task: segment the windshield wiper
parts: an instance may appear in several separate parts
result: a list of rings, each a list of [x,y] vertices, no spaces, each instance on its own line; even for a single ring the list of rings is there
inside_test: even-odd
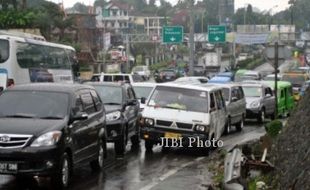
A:
[[[63,119],[63,117],[55,116],[48,116],[44,117],[40,117],[39,119],[51,119],[54,120],[52,119],[58,120]]]
[[[5,115],[2,117],[13,118],[35,118],[35,116],[34,115],[26,114],[17,114],[13,115]]]
[[[104,103],[104,105],[122,105],[120,103],[110,102],[108,103]]]
[[[172,106],[163,106],[160,108],[166,108],[171,109],[182,110],[186,111],[188,110],[184,109]]]

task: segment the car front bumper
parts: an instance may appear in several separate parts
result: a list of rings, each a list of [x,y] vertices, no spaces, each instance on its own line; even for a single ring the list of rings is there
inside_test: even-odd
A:
[[[179,137],[178,141],[179,140],[183,141],[182,142],[182,144],[187,145],[189,144],[191,138],[195,138],[200,140],[205,141],[209,139],[209,133],[199,133],[195,131],[183,131],[171,129],[166,129],[154,127],[142,127],[141,130],[141,137],[145,140],[149,140],[155,143],[161,143],[163,138],[167,138],[166,135],[168,133],[177,134]]]
[[[52,175],[56,173],[60,167],[60,161],[62,156],[63,150],[62,150],[54,146],[52,147],[41,147],[35,148],[31,147],[11,149],[1,149],[0,160],[0,164],[4,165],[7,164],[13,165],[11,164],[17,165],[17,170],[5,170],[1,167],[0,174],[19,175],[42,176],[48,176]]]
[[[251,109],[253,108],[249,109],[248,107],[246,110],[246,118],[254,118],[258,117],[260,113],[260,109],[258,108]]]

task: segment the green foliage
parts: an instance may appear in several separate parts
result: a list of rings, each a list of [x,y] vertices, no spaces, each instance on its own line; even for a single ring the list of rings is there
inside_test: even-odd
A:
[[[269,136],[273,138],[277,136],[280,132],[283,127],[283,125],[281,121],[279,120],[274,120],[272,121],[265,126],[266,131]]]
[[[4,29],[17,28],[30,28],[34,25],[33,21],[36,17],[35,13],[34,12],[30,10],[26,11],[17,11],[17,12],[14,10],[8,10],[6,11],[1,11],[0,14],[0,28]]]
[[[252,58],[254,59],[249,59],[243,60],[238,62],[238,69],[246,69],[251,70],[255,68],[264,63],[264,59],[262,58]]]
[[[169,67],[167,66],[169,65],[168,62],[164,61],[156,64],[151,65],[150,68],[152,71],[159,70]]]

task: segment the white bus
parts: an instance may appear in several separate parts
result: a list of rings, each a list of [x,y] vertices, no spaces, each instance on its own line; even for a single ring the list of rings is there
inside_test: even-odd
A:
[[[37,82],[50,82],[73,83],[73,78],[74,80],[72,69],[73,64],[77,63],[76,60],[75,50],[73,47],[59,44],[52,43],[23,36],[19,36],[7,34],[0,34],[0,73],[6,73],[8,80],[8,86],[15,84],[19,84]]]

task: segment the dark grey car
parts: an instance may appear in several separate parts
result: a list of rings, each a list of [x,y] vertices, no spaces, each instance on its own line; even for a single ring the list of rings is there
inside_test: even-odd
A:
[[[251,83],[243,83],[242,86],[246,99],[246,117],[249,118],[256,118],[258,122],[263,123],[264,123],[266,118],[269,117],[273,119],[275,115],[275,97],[271,88],[259,82],[255,83]]]

